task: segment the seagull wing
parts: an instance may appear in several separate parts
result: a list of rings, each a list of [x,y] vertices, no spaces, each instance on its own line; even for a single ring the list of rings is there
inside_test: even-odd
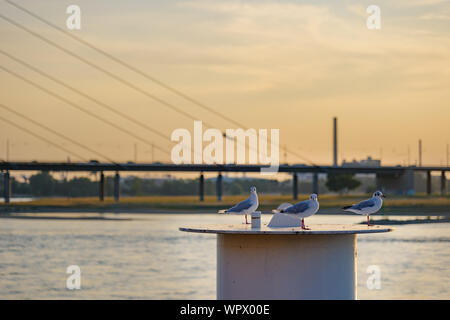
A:
[[[361,210],[365,208],[372,207],[374,207],[376,204],[374,200],[373,199],[369,199],[361,202],[350,207],[352,209]]]
[[[290,213],[301,213],[307,210],[310,206],[310,202],[311,201],[307,200],[298,203],[284,210],[283,212]]]
[[[240,212],[244,210],[248,209],[254,204],[251,198],[252,197],[250,197],[245,200],[238,203],[238,204],[231,208],[226,211],[228,212]]]

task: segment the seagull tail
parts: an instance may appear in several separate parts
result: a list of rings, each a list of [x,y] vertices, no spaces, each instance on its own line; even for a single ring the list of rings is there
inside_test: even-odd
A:
[[[222,214],[227,213],[227,209],[221,209],[223,210],[219,210],[218,213]]]
[[[353,206],[346,206],[341,208],[344,210],[346,210],[352,207]]]

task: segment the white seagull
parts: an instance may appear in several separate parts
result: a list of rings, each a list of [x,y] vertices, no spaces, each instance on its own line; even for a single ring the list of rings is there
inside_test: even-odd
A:
[[[382,198],[386,198],[385,197],[381,191],[378,191],[374,192],[373,197],[367,200],[365,200],[353,205],[344,207],[342,209],[346,211],[352,212],[357,214],[366,215],[367,217],[367,225],[370,226],[370,224],[369,215],[375,213],[381,209],[383,202]]]
[[[314,193],[310,195],[310,199],[292,205],[288,203],[283,203],[275,210],[272,212],[279,212],[289,214],[293,214],[301,219],[302,223],[302,229],[309,230],[304,223],[304,218],[314,215],[318,211],[319,207],[318,196]]]
[[[219,213],[241,214],[245,214],[245,224],[249,224],[247,220],[247,214],[251,214],[253,212],[257,209],[259,204],[258,200],[258,196],[256,192],[256,187],[252,186],[250,189],[251,193],[249,197],[245,200],[240,202],[236,205],[229,209],[225,210],[220,210]]]

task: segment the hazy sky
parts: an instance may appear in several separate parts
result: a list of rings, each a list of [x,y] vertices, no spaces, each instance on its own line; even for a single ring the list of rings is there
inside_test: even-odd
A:
[[[250,128],[280,128],[280,144],[318,163],[325,164],[332,161],[332,116],[339,117],[339,158],[348,160],[382,156],[384,164],[407,164],[409,146],[411,164],[417,159],[417,142],[420,137],[423,142],[423,164],[437,165],[446,163],[446,145],[450,140],[450,2],[437,0],[356,1],[77,1],[37,1],[13,0],[62,28],[66,28],[66,7],[74,3],[81,7],[81,29],[71,32],[222,113],[237,120]],[[177,128],[193,129],[193,121],[156,102],[36,38],[0,18],[1,50],[21,59],[84,92],[143,122],[168,136]],[[12,76],[0,69],[0,102],[118,161],[134,160],[134,144],[137,143],[138,161],[151,161],[151,147],[81,112]],[[144,78],[106,59],[95,51],[83,46],[1,0],[0,8],[1,13],[83,57],[221,130],[235,126],[178,97]],[[103,109],[94,103],[56,84],[0,54],[1,65],[43,86],[169,151],[173,145],[153,134]],[[0,159],[6,159],[6,139],[10,140],[10,160],[64,160],[67,154],[27,134],[0,120]],[[68,143],[0,108],[0,116],[9,119],[90,159],[99,157]],[[376,3],[381,9],[381,30],[369,30],[366,26],[366,7]],[[169,156],[155,149],[154,160],[169,161]],[[288,153],[288,162],[302,162]]]

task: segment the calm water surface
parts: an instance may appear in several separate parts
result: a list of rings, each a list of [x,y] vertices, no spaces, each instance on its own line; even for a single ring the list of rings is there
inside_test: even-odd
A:
[[[181,232],[177,230],[181,226],[215,223],[242,223],[243,217],[236,216],[185,214],[118,215],[110,214],[104,216],[133,218],[131,221],[32,220],[0,219],[0,299],[211,299],[215,299],[216,236]],[[358,299],[450,299],[450,223],[396,226],[393,233],[358,236]],[[360,216],[339,216],[319,215],[308,219],[307,224],[332,223],[357,223],[363,220]],[[81,290],[66,290],[66,268],[70,265],[78,265],[81,269]],[[366,285],[368,276],[366,272],[368,265],[378,265],[381,270],[381,290],[369,290]],[[263,222],[267,222],[271,216],[263,216]]]

